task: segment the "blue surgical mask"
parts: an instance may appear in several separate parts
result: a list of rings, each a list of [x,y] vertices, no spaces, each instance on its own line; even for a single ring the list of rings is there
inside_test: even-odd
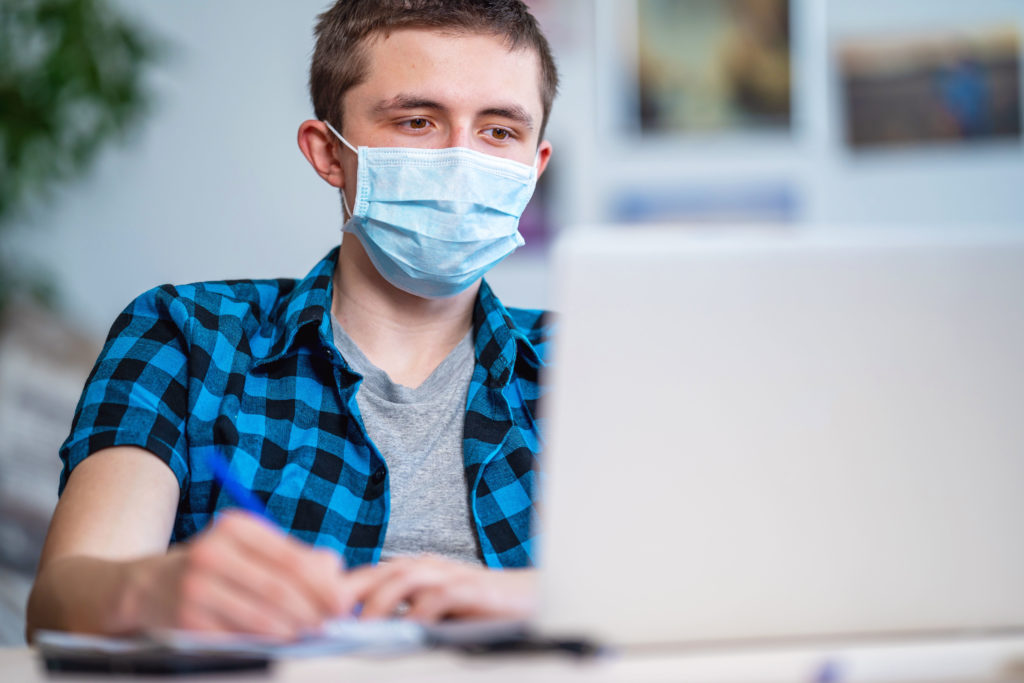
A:
[[[324,123],[344,144],[358,155],[357,187],[353,207],[349,208],[343,192],[341,200],[350,217],[342,231],[357,235],[378,272],[394,286],[421,297],[449,297],[466,289],[524,242],[518,230],[518,221],[532,194],[538,177],[536,167],[464,148],[426,149],[353,146],[328,123]]]

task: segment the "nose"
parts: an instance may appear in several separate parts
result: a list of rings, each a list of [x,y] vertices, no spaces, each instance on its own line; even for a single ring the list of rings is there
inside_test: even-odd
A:
[[[472,131],[469,125],[458,124],[451,127],[446,143],[448,147],[457,147],[472,148]]]

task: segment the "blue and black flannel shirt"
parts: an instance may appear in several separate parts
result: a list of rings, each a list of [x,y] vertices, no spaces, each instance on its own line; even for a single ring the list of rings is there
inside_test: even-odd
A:
[[[390,516],[387,464],[366,433],[355,396],[362,377],[351,370],[334,345],[331,322],[332,276],[338,256],[335,248],[304,279],[222,281],[154,288],[133,301],[115,322],[83,391],[69,436],[59,452],[64,465],[59,485],[62,492],[72,469],[91,453],[113,446],[130,445],[147,449],[167,464],[178,479],[181,493],[171,543],[185,540],[209,524],[215,512],[233,503],[213,480],[204,454],[213,448],[229,460],[232,473],[266,503],[269,513],[291,534],[311,544],[335,548],[351,567],[378,561]],[[476,300],[473,318],[476,362],[468,394],[463,446],[468,499],[484,561],[491,567],[520,567],[533,565],[532,522],[542,425],[536,411],[549,334],[542,312],[505,308],[484,282]]]

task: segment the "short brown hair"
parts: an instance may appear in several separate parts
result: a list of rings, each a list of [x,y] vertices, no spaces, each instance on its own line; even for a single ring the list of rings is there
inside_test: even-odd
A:
[[[540,64],[540,77],[543,117],[540,133],[542,138],[557,88],[558,78],[550,47],[537,22],[521,0],[338,0],[331,8],[319,15],[315,30],[316,44],[311,63],[309,85],[316,118],[330,122],[340,129],[342,125],[342,97],[347,90],[363,82],[367,71],[365,44],[368,38],[378,35],[388,36],[394,30],[408,28],[424,28],[445,31],[487,33],[504,38],[510,50],[529,48],[536,50]]]

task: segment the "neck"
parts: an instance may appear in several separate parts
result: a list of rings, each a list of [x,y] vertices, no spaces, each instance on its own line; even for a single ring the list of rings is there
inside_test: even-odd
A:
[[[452,297],[440,299],[427,299],[410,294],[393,286],[378,274],[356,235],[346,235],[339,250],[338,263],[334,273],[332,313],[360,349],[373,364],[387,372],[392,381],[411,387],[418,386],[454,348],[471,327],[473,310],[479,283]]]

